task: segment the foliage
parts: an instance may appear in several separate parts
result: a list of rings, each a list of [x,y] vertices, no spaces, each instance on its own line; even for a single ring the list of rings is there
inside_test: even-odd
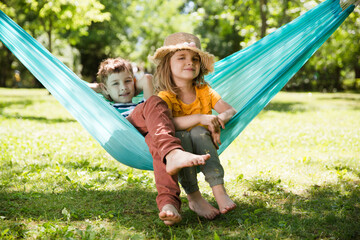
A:
[[[94,22],[108,21],[110,17],[109,13],[103,13],[104,6],[97,0],[84,0],[80,1],[62,0],[43,0],[39,1],[31,0],[11,0],[4,3],[0,3],[0,10],[4,12],[27,31],[35,38],[36,38],[52,52],[60,58],[69,54],[64,46],[64,41],[66,46],[72,45],[79,41],[80,37],[88,34],[87,29]],[[7,70],[12,70],[13,58],[5,59]],[[10,78],[9,74],[5,77]]]
[[[360,175],[359,159],[360,131],[358,126],[360,115],[360,94],[341,94],[281,93],[260,113],[220,157],[226,173],[225,182],[229,194],[238,206],[234,211],[210,221],[198,217],[188,208],[185,194],[181,195],[183,206],[182,214],[183,220],[178,226],[166,227],[159,219],[155,201],[156,191],[154,184],[153,173],[129,168],[112,159],[46,90],[30,89],[0,89],[0,143],[2,153],[0,157],[0,239],[224,239],[358,239],[360,235],[358,224],[360,220],[359,189]],[[199,175],[200,187],[205,198],[216,207],[210,188],[204,182],[203,175]]]
[[[95,76],[97,67],[100,61],[107,57],[115,57],[119,56],[134,61],[144,68],[150,69],[154,66],[148,62],[147,57],[154,53],[155,49],[161,45],[164,38],[171,33],[178,31],[182,31],[193,32],[193,27],[197,19],[185,14],[180,14],[181,10],[185,3],[183,0],[174,0],[170,1],[160,0],[154,1],[123,1],[115,3],[112,1],[103,1],[107,11],[111,13],[111,21],[95,24],[90,27],[89,37],[83,37],[81,41],[77,44],[82,55],[84,55],[83,60],[95,59],[97,61],[92,61],[92,67],[87,70],[91,76]]]
[[[31,0],[13,0],[0,3],[0,8],[28,32],[36,38],[77,73],[81,73],[81,77],[89,81],[95,81],[98,65],[103,58],[121,56],[137,63],[152,73],[155,66],[148,61],[148,56],[153,54],[156,48],[162,45],[163,40],[167,35],[176,31],[192,32],[199,36],[202,40],[203,47],[215,55],[217,59],[221,59],[256,42],[264,35],[268,34],[314,7],[323,1],[317,0],[263,0],[259,1],[249,0],[243,1],[233,0],[199,1],[179,0],[161,0],[149,1],[139,0],[129,1],[91,0],[81,1],[59,0],[52,1],[46,0],[39,1]],[[360,78],[359,39],[360,11],[358,6],[345,22],[315,54],[286,87],[287,90],[336,91],[350,90],[357,91],[360,87],[357,82]],[[0,52],[0,60],[3,74],[0,78],[0,86],[13,86],[13,70],[17,69],[21,71],[24,79],[29,78],[28,74],[6,49]],[[6,48],[0,44],[1,50]]]
[[[87,27],[93,22],[101,22],[110,18],[109,13],[102,13],[104,6],[96,0],[77,1],[63,0],[58,0],[54,1],[46,0],[37,1],[33,0],[22,1],[18,0],[7,1],[7,4],[2,4],[0,9],[5,11],[11,17],[15,17],[18,19],[26,19],[23,29],[30,31],[35,38],[42,35],[44,33],[48,34],[48,47],[51,52],[51,38],[53,33],[57,38],[66,37],[71,45],[80,36],[87,35]]]
[[[194,25],[198,23],[198,19],[194,15],[183,13],[182,8],[187,2],[183,0],[174,0],[170,1],[164,0],[157,0],[155,1],[139,1],[142,3],[140,4],[133,0],[129,8],[132,14],[127,15],[127,23],[131,26],[131,37],[134,47],[126,56],[133,60],[141,59],[142,61],[146,62],[148,56],[153,54],[158,47],[162,46],[164,38],[171,33],[182,31],[183,32],[193,32]],[[150,67],[149,63],[146,67]]]
[[[312,57],[309,61],[288,85],[289,88],[304,90],[311,90],[329,92],[333,92],[347,90],[359,90],[359,88],[356,84],[356,79],[360,77],[360,49],[359,44],[357,44],[360,32],[360,22],[359,18],[360,14],[360,10],[357,6],[354,11],[323,45]],[[343,84],[346,79],[351,79],[351,84]]]

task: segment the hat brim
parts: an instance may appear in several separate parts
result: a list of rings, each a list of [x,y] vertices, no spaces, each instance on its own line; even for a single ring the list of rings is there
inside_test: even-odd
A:
[[[180,50],[190,50],[195,52],[198,53],[201,59],[201,65],[204,71],[204,75],[214,71],[214,67],[215,59],[214,55],[211,54],[207,52],[201,50],[195,47],[185,46],[180,47],[175,45],[173,46],[165,46],[158,48],[153,56],[149,56],[149,60],[150,60],[157,65],[161,62],[161,61],[168,53],[173,52]]]

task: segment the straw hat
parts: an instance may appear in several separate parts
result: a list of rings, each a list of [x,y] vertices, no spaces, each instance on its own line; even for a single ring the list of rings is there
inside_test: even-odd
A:
[[[170,35],[164,40],[164,45],[156,50],[155,54],[149,57],[157,66],[161,61],[168,53],[180,50],[186,49],[191,50],[199,54],[201,61],[201,66],[204,72],[204,75],[214,71],[214,66],[215,60],[213,55],[207,52],[201,50],[201,46],[199,38],[198,38],[192,34],[182,32],[178,32]]]

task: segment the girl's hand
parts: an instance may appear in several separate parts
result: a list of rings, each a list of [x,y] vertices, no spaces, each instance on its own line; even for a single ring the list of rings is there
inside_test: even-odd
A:
[[[204,114],[200,116],[200,124],[208,126],[209,131],[212,132],[220,132],[220,128],[221,126],[224,130],[225,129],[225,125],[223,120],[217,116],[213,115],[210,115]]]
[[[216,132],[215,132],[208,130],[210,131],[213,142],[217,150],[218,148],[219,150],[219,145],[221,145],[220,136],[220,131]]]
[[[217,150],[219,147],[219,145],[221,145],[220,135],[221,131],[221,126],[224,130],[225,126],[224,121],[220,118],[218,116],[212,115],[201,115],[201,119],[200,123],[203,125],[207,125],[212,137],[213,142]]]

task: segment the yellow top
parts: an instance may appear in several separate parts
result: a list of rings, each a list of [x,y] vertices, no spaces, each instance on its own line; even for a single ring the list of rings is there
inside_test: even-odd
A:
[[[195,87],[196,93],[196,97],[195,101],[189,104],[184,103],[174,94],[170,92],[166,91],[162,91],[158,93],[158,96],[164,100],[167,104],[170,110],[172,111],[173,117],[178,117],[195,114],[212,114],[212,110],[217,102],[221,99],[220,95],[214,90],[209,86],[207,85],[200,88]]]

